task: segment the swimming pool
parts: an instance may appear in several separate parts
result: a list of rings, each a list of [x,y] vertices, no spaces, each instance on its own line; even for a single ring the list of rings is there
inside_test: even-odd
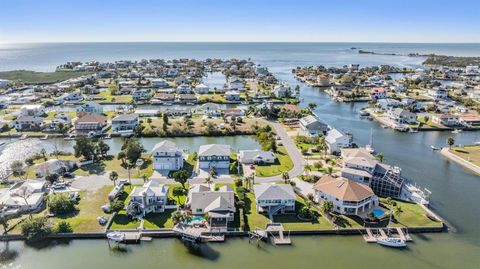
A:
[[[383,217],[385,213],[384,210],[380,209],[373,209],[372,211],[373,215],[377,218]]]
[[[187,223],[189,224],[193,224],[202,222],[205,219],[201,216],[193,216],[190,222]]]

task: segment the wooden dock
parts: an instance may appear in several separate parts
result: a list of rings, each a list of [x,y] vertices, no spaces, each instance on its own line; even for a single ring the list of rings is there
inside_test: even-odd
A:
[[[127,244],[139,243],[141,238],[141,233],[139,232],[124,232],[124,242]]]
[[[268,223],[265,230],[268,234],[269,232],[273,239],[274,240],[272,240],[275,245],[291,245],[292,243],[290,236],[290,232],[289,231],[287,235],[285,235],[283,225],[279,223]]]
[[[406,242],[409,241],[413,241],[413,240],[408,233],[408,231],[403,229],[399,227],[394,227],[396,228],[380,228],[374,229],[370,228],[366,228],[366,234],[362,234],[362,235],[364,239],[367,243],[375,243],[380,239],[384,239],[390,236],[386,233],[393,230],[398,236],[398,237]]]

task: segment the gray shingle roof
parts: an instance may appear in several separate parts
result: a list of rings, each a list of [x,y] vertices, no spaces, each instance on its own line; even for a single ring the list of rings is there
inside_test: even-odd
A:
[[[258,200],[287,200],[296,199],[296,196],[291,185],[289,184],[262,184],[256,185],[254,187],[255,198]]]

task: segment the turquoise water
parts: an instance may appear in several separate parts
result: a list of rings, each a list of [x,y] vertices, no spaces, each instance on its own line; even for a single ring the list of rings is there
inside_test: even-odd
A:
[[[384,216],[385,212],[383,210],[379,209],[373,209],[372,212],[375,217],[379,218],[383,216]]]
[[[188,222],[188,224],[192,224],[200,222],[204,220],[204,218],[200,216],[196,216],[192,217],[192,218],[190,222]]]

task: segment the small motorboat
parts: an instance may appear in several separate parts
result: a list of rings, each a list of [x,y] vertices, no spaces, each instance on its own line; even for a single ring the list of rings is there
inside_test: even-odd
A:
[[[377,242],[379,244],[385,246],[397,248],[401,248],[406,247],[406,242],[403,240],[399,238],[392,237],[388,237],[386,238],[378,239]]]
[[[440,148],[433,145],[430,146],[432,150],[439,150]]]
[[[360,116],[367,117],[365,116],[370,116],[370,113],[369,112],[365,110],[361,110],[360,112]]]
[[[462,132],[462,130],[460,129],[456,129],[452,131],[453,134],[457,134]]]
[[[106,235],[108,239],[116,242],[120,242],[124,241],[125,237],[125,234],[117,231],[113,231],[115,232],[110,232],[106,234]]]

